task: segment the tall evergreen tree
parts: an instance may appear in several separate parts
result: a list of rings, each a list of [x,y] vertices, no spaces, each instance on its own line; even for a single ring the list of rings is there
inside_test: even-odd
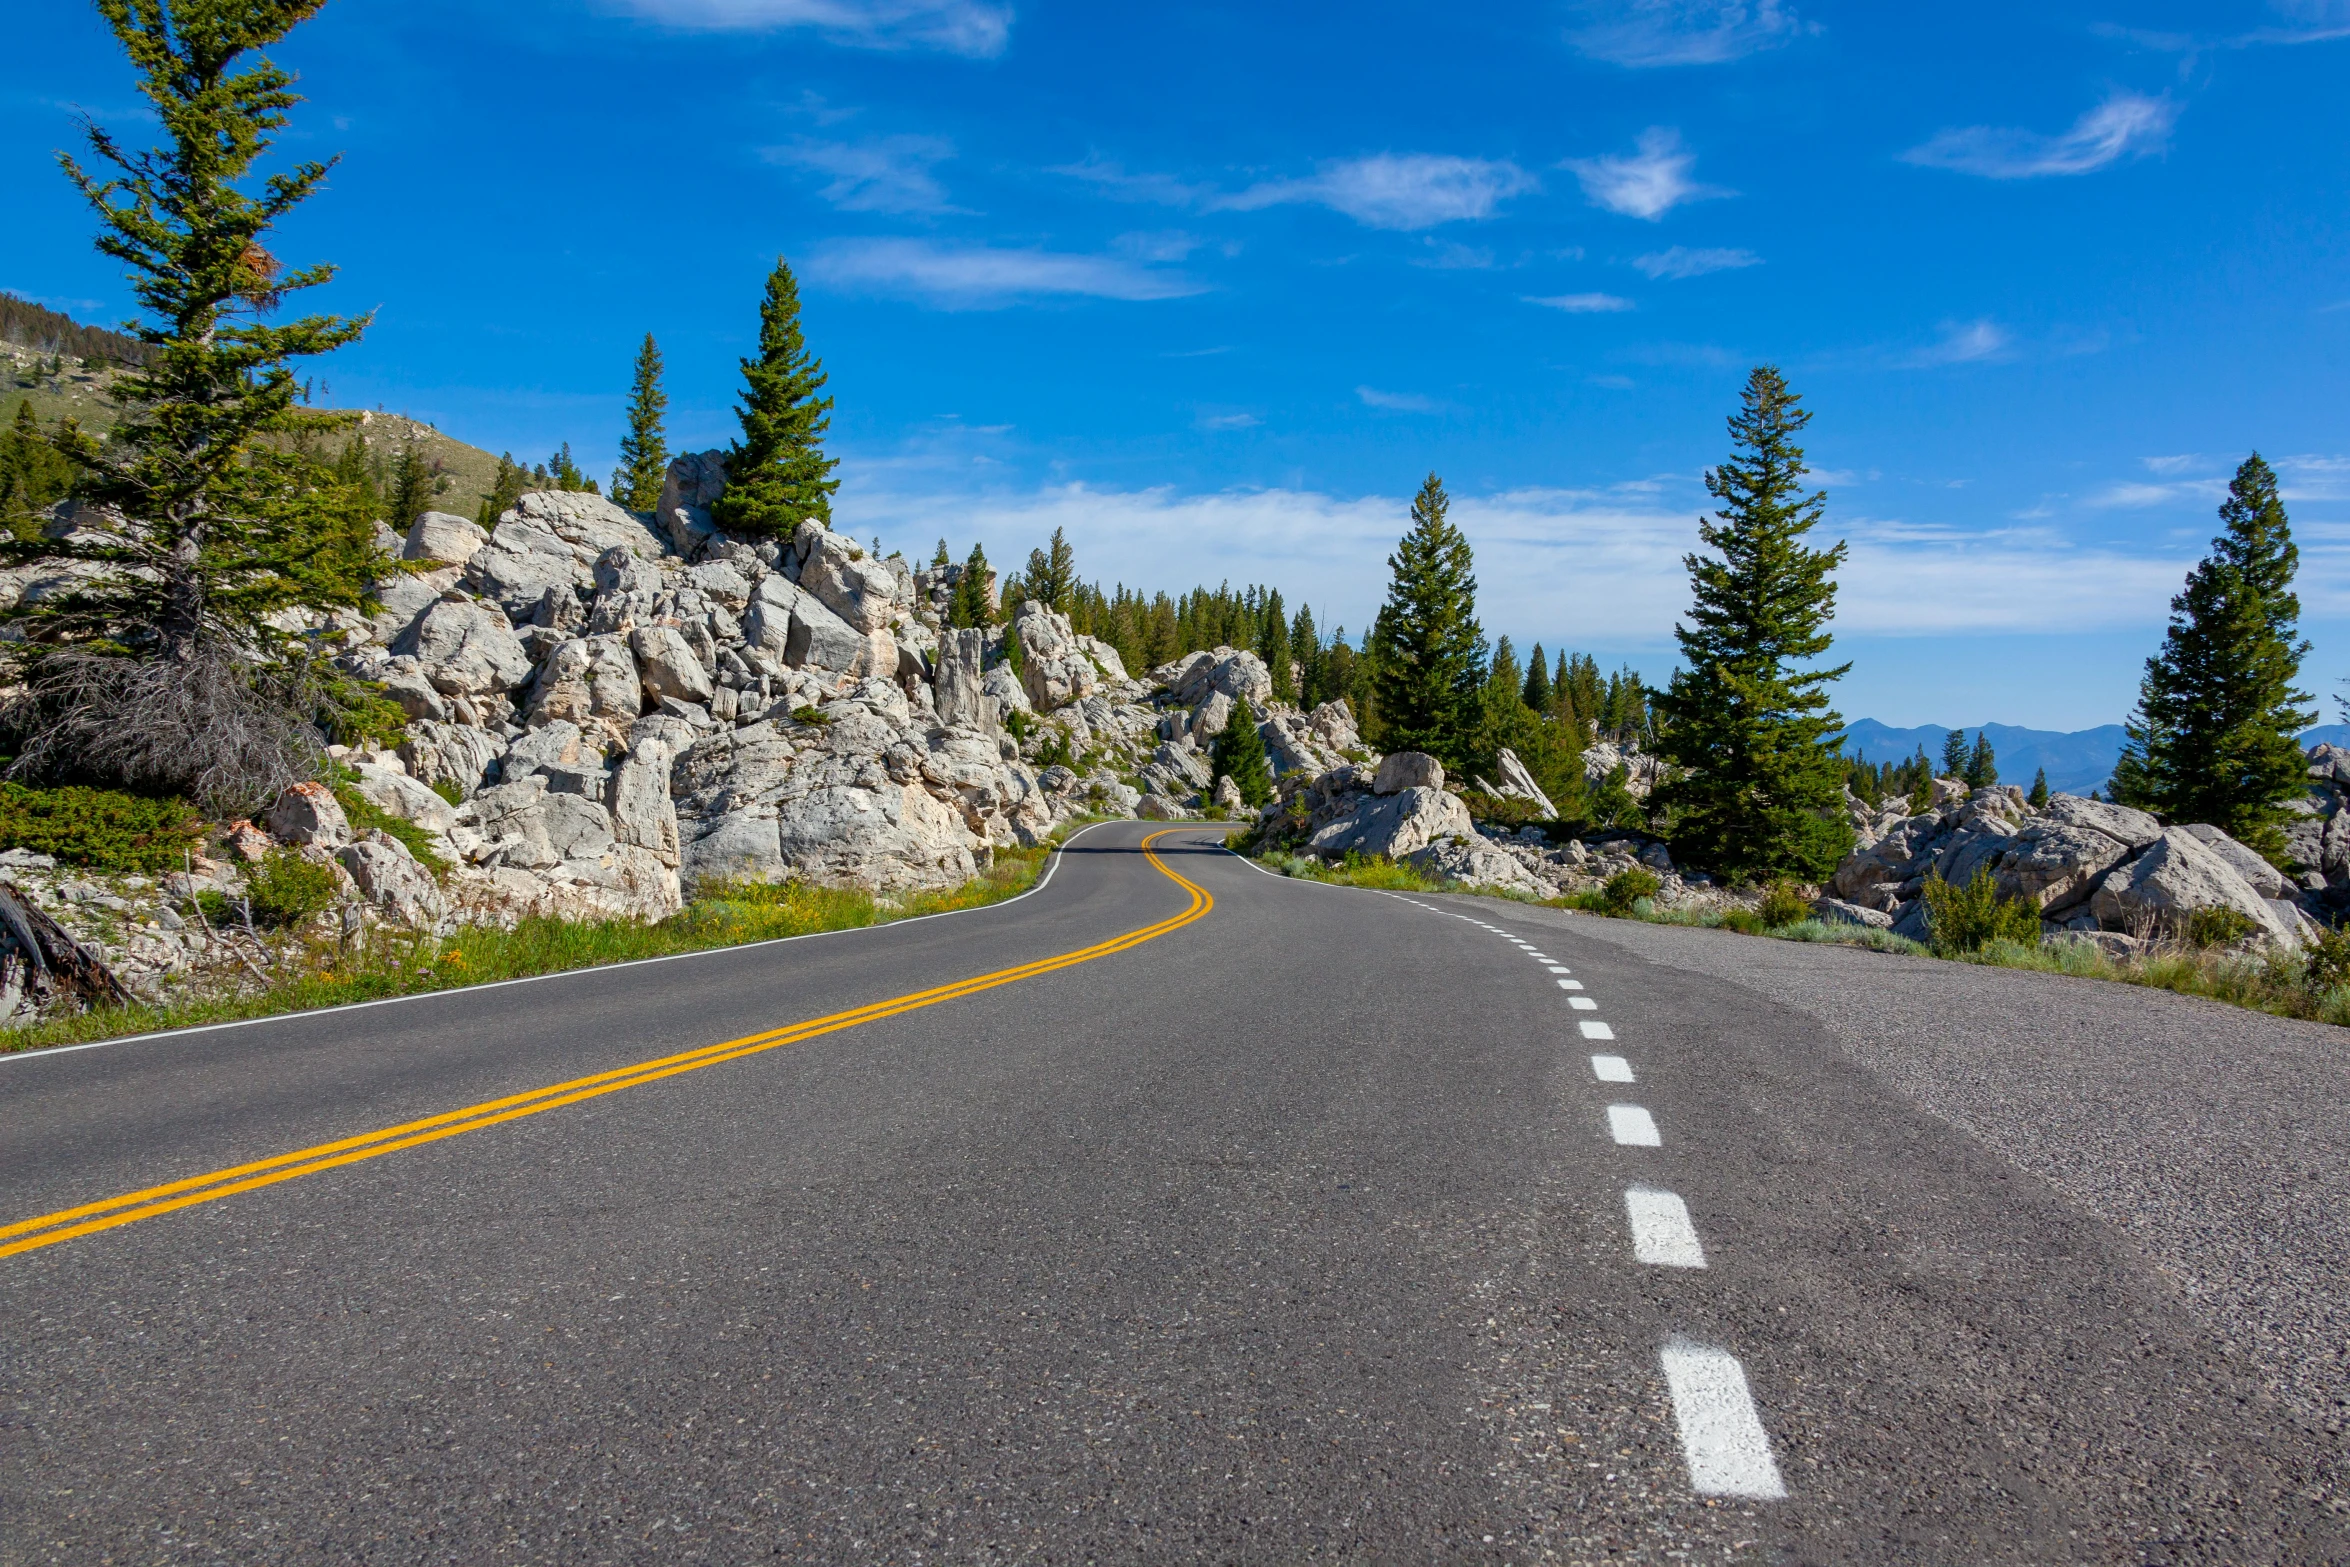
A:
[[[76,776],[193,795],[216,807],[248,808],[321,765],[314,722],[354,711],[361,695],[280,625],[288,608],[355,608],[386,561],[373,543],[373,524],[313,453],[316,438],[345,420],[303,410],[293,362],[356,341],[366,321],[319,314],[271,323],[287,298],[328,281],[331,266],[285,269],[264,245],[271,229],[318,188],[330,165],[300,161],[248,191],[253,169],[298,101],[291,73],[258,55],[318,10],[317,0],[105,0],[99,10],[134,67],[164,144],[134,151],[91,122],[85,132],[101,173],[59,160],[98,218],[98,248],[131,270],[144,362],[111,386],[121,414],[105,442],[79,441],[77,495],[117,510],[137,526],[64,540],[9,541],[11,558],[63,557],[96,568],[71,591],[5,612],[26,634],[6,644],[18,692],[7,725],[26,740],[13,765],[17,776]]]
[[[1472,551],[1465,537],[1447,519],[1449,501],[1440,479],[1431,472],[1411,506],[1412,525],[1388,559],[1392,582],[1370,639],[1376,670],[1374,689],[1384,749],[1423,751],[1456,770],[1473,761],[1478,745],[1486,655],[1486,643],[1476,617]]]
[[[451,483],[442,461],[431,456],[412,428],[405,436],[390,466],[388,520],[395,530],[404,533],[438,496],[447,492]]]
[[[1308,710],[1327,698],[1321,693],[1322,650],[1315,621],[1309,606],[1301,605],[1292,620],[1290,632],[1291,653],[1299,673],[1299,700]]]
[[[612,477],[612,497],[620,506],[637,511],[652,511],[658,506],[669,459],[664,427],[667,398],[662,385],[663,359],[654,336],[648,331],[635,360],[631,393],[627,411],[627,431],[620,444],[619,463]]]
[[[1065,613],[1070,611],[1078,584],[1074,561],[1074,553],[1061,528],[1056,527],[1047,547],[1031,551],[1026,568],[1020,579],[1020,596],[1037,600],[1052,610]]]
[[[1755,369],[1729,426],[1735,452],[1705,480],[1721,509],[1700,524],[1701,541],[1719,556],[1685,556],[1693,590],[1692,625],[1675,627],[1686,666],[1655,699],[1665,756],[1680,772],[1659,790],[1679,848],[1694,862],[1744,880],[1792,874],[1810,882],[1823,879],[1851,845],[1852,833],[1841,817],[1842,769],[1831,738],[1843,727],[1823,688],[1849,669],[1811,667],[1830,648],[1836,569],[1847,549],[1810,550],[1803,541],[1820,519],[1826,496],[1801,490],[1806,467],[1796,439],[1811,417],[1774,366]]]
[[[762,305],[758,355],[740,362],[747,388],[738,409],[743,435],[727,453],[728,484],[711,509],[718,526],[737,535],[788,538],[806,517],[830,524],[830,498],[839,485],[830,475],[837,464],[821,451],[834,400],[817,395],[827,380],[820,361],[808,352],[802,332],[796,279],[780,256],[768,281]]]
[[[476,522],[485,529],[494,528],[504,512],[515,507],[524,491],[526,475],[509,452],[501,454],[490,491],[484,498],[477,513]]]
[[[1947,732],[1943,743],[1941,760],[1942,768],[1941,775],[1955,779],[1963,779],[1969,754],[1965,732],[1962,727]]]
[[[1254,649],[1265,663],[1271,675],[1273,702],[1288,703],[1296,697],[1286,607],[1278,590],[1268,590],[1261,607]]]
[[[1970,789],[1989,787],[1997,783],[1998,775],[1994,750],[1985,732],[1979,729],[1973,746],[1968,754],[1962,777]]]
[[[984,628],[995,623],[996,613],[988,589],[993,574],[980,543],[975,543],[951,595],[948,610],[948,625],[955,628]]]
[[[0,528],[8,536],[27,541],[40,537],[45,510],[67,494],[75,476],[75,465],[49,434],[41,429],[29,399],[19,399],[11,426],[0,438]]]
[[[1543,645],[1536,643],[1529,658],[1522,693],[1522,700],[1525,706],[1536,713],[1547,715],[1551,707],[1552,681]]]
[[[1257,716],[1245,696],[1235,699],[1226,728],[1214,739],[1210,751],[1215,777],[1230,777],[1247,805],[1260,808],[1272,795],[1272,775]]]
[[[2027,802],[2034,810],[2044,807],[2049,803],[2050,793],[2044,767],[2036,770],[2034,780],[2027,797]]]
[[[2283,852],[2284,805],[2306,789],[2306,761],[2295,735],[2317,717],[2296,682],[2309,644],[2298,635],[2299,600],[2291,589],[2299,558],[2272,471],[2256,452],[2238,468],[2219,513],[2224,529],[2171,604],[2171,620],[2161,652],[2148,661],[2120,765],[2113,776],[2117,798],[2171,821],[2210,824],[2273,858]]]

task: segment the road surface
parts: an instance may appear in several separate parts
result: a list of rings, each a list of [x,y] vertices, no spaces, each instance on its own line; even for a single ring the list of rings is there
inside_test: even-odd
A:
[[[2350,1562],[2339,1385],[2332,1256],[2349,1087],[2332,1034],[2235,1013],[2269,1075],[2190,1106],[2144,1110],[2131,1149],[2106,1147],[2098,1056],[2113,988],[2024,976],[1969,1027],[1967,989],[2014,976],[1593,920],[1493,900],[1389,894],[1282,880],[1221,851],[1219,830],[1135,823],[1089,830],[1026,899],[960,916],[0,1062],[0,1306],[8,1325],[0,1402],[0,1552],[8,1562],[2259,1562]],[[2257,1146],[2264,1116],[2305,1129],[2306,1196],[2248,1220],[2186,1171],[2152,1222],[2113,1193],[2165,1177],[2145,1151],[2178,1129]],[[2305,1375],[2283,1330],[2230,1328],[2235,1286],[2311,1328]],[[1916,984],[1959,986],[1940,1026],[1872,1036]],[[2189,1024],[2221,1009],[2132,992]]]

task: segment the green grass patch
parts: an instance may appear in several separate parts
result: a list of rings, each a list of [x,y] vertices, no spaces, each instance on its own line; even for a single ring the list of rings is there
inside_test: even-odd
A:
[[[355,785],[355,774],[338,767],[330,769],[329,785],[336,800],[343,810],[356,836],[364,836],[369,830],[381,830],[400,842],[419,863],[439,873],[447,864],[435,848],[432,835],[413,822],[391,815],[360,792]],[[447,790],[442,797],[455,792],[454,785],[436,787],[436,792]],[[452,803],[462,803],[461,797]]]
[[[1329,864],[1311,856],[1275,852],[1261,857],[1258,862],[1289,877],[1343,885],[1378,889],[1427,892],[1443,890],[1445,884],[1380,856],[1365,856],[1350,851],[1339,864]]]
[[[652,926],[628,921],[523,920],[515,929],[469,928],[440,939],[389,930],[374,931],[364,947],[344,947],[330,934],[318,934],[281,954],[272,984],[251,993],[102,1009],[0,1032],[0,1051],[17,1051],[169,1029],[270,1016],[687,953],[983,907],[1014,897],[1036,883],[1051,851],[1042,848],[996,850],[993,865],[956,889],[893,895],[796,883],[726,885],[711,891],[677,915]]]

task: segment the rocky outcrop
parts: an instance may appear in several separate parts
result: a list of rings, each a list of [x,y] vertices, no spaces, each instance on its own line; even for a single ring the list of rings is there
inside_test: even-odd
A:
[[[2224,908],[2238,913],[2259,939],[2288,946],[2306,940],[2324,911],[2323,899],[2217,829],[2203,825],[2163,828],[2150,814],[2117,804],[2059,793],[2036,811],[2013,786],[1966,790],[1942,779],[1934,811],[1897,820],[1842,861],[1826,888],[1830,900],[1885,917],[1894,932],[1923,940],[1928,931],[1922,893],[1930,875],[1960,887],[1988,874],[2001,897],[2026,900],[2039,909],[2046,932],[2118,932],[2140,939],[2181,935],[2197,909]],[[2322,832],[2310,846],[2322,855]]]

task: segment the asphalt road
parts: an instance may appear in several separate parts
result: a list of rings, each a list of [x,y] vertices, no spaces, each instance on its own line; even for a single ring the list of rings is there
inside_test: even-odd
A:
[[[2273,1251],[2255,1296],[2323,1333],[2327,1219],[2273,1203],[2248,1243],[2227,1181],[2181,1176],[2163,1228],[2113,1205],[2160,1168],[2105,1123],[2163,1134],[2159,1103],[2080,1129],[2042,1103],[2059,1079],[2098,1084],[2098,985],[1983,1009],[1975,1053],[1862,1039],[1840,1006],[1881,1024],[1889,967],[1749,976],[1732,948],[1643,946],[1620,927],[1487,900],[1404,897],[1272,878],[1185,828],[1140,853],[1148,823],[1083,836],[1042,890],[1010,906],[932,921],[0,1063],[1,1225],[0,1304],[0,1559],[12,1562],[607,1562],[1582,1561],[2300,1563],[2350,1561],[2341,1411],[2261,1332],[2232,1332],[2193,1268]],[[2197,1102],[2198,1135],[2344,1120],[2341,1077],[2273,1071]],[[2067,1063],[2017,1087],[1982,1077],[2036,1055]]]

